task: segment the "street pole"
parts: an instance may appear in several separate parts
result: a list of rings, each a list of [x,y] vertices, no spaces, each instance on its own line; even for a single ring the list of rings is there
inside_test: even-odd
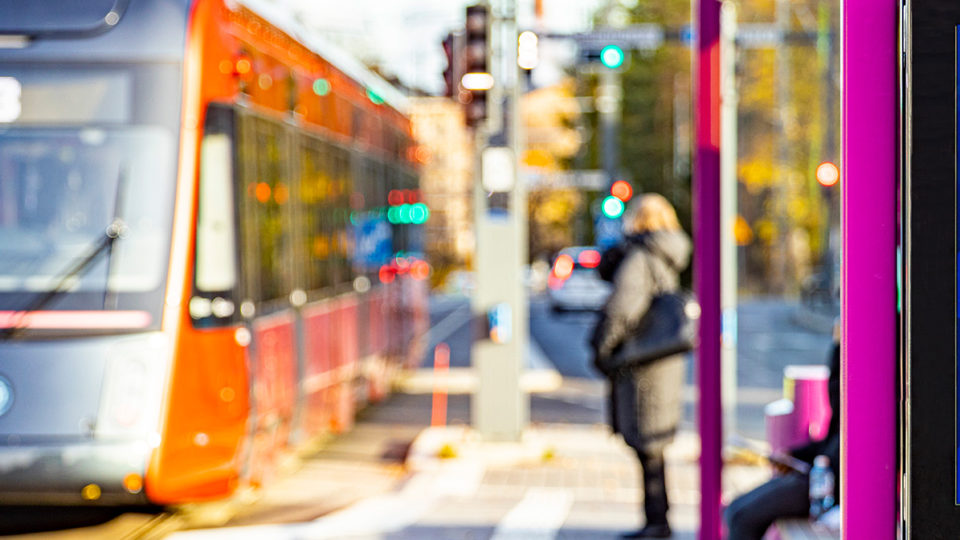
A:
[[[700,483],[701,499],[699,540],[718,540],[720,536],[722,419],[721,374],[720,231],[722,227],[720,212],[720,164],[721,130],[719,123],[720,111],[720,3],[716,0],[698,0],[696,14],[696,47],[694,52],[696,140],[696,153],[694,167],[694,285],[701,306],[700,339],[697,358],[699,395],[698,408],[698,425],[701,441],[700,464]]]
[[[616,179],[619,173],[619,128],[621,113],[622,90],[619,69],[605,69],[600,72],[597,106],[602,132],[602,154],[603,168],[607,175],[609,188]]]
[[[791,172],[790,156],[791,152],[789,138],[787,134],[789,126],[789,104],[788,93],[791,85],[790,76],[789,47],[785,39],[790,29],[790,6],[787,0],[776,0],[775,9],[776,23],[780,38],[776,51],[776,62],[775,71],[776,83],[775,92],[778,135],[778,150],[775,173],[776,186],[774,191],[776,212],[777,234],[776,245],[771,247],[774,256],[773,267],[774,283],[780,294],[786,292],[789,279],[788,274],[789,247],[790,243],[787,199],[790,194]]]
[[[735,44],[737,21],[736,4],[730,0],[724,0],[721,9],[721,125],[722,135],[720,175],[721,191],[721,298],[722,320],[722,398],[724,414],[724,433],[729,436],[736,431],[737,381],[737,363],[736,348],[738,336],[737,299],[737,247],[734,232],[737,210],[738,183],[737,178],[737,118],[738,96],[736,82],[736,51]]]
[[[496,84],[488,93],[489,120],[477,130],[477,158],[474,203],[477,249],[477,288],[473,300],[474,315],[485,318],[495,308],[501,316],[499,323],[509,327],[504,334],[482,336],[473,344],[472,357],[479,382],[471,407],[472,424],[485,441],[519,441],[529,420],[529,402],[520,385],[528,339],[528,311],[522,268],[527,258],[527,208],[526,191],[518,176],[520,138],[519,83],[517,60],[517,34],[515,0],[497,0],[491,6],[490,66]],[[482,184],[493,175],[510,187],[496,194],[487,191]],[[496,171],[492,170],[493,160],[485,160],[491,150],[510,157],[505,161],[501,159]]]
[[[832,6],[823,3],[819,8],[818,17],[818,33],[817,48],[823,70],[823,144],[821,161],[828,160],[840,166],[836,161],[836,152],[835,92],[836,64],[834,52],[834,34],[832,26]],[[821,262],[826,278],[827,288],[831,295],[837,281],[834,276],[839,270],[835,263],[839,245],[833,240],[839,237],[839,226],[838,234],[834,235],[835,216],[833,191],[839,186],[821,189],[824,198],[825,214],[824,236]]]

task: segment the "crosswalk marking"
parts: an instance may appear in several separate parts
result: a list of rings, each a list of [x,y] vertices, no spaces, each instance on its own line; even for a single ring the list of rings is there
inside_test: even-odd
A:
[[[553,540],[569,514],[574,498],[572,490],[560,488],[538,488],[528,488],[523,499],[501,520],[490,540]]]
[[[250,540],[263,538],[299,540],[304,539],[316,540],[363,536],[378,536],[402,530],[419,522],[446,497],[460,497],[469,498],[475,494],[482,480],[485,470],[481,464],[469,462],[443,463],[437,470],[423,472],[414,476],[400,492],[372,497],[311,522],[294,524],[252,526],[180,532],[168,537],[174,540]]]

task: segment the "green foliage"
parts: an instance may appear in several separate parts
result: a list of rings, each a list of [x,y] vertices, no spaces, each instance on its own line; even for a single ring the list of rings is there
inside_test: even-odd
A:
[[[677,126],[675,91],[678,87],[688,91],[690,57],[688,48],[676,45],[669,45],[648,53],[635,52],[630,65],[622,74],[623,98],[620,136],[621,148],[621,167],[639,192],[654,192],[662,194],[674,204],[685,229],[691,231],[690,178],[687,171],[674,170],[675,157],[679,157],[683,163],[689,163],[689,156],[675,156],[675,141],[676,128],[689,129],[689,119],[681,119],[686,125]],[[690,99],[686,94],[679,99]]]

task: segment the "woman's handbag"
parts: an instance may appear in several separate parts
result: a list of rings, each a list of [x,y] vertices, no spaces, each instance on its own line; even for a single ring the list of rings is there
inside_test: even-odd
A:
[[[597,366],[603,373],[612,373],[636,367],[672,355],[689,351],[696,346],[700,313],[700,308],[692,293],[681,291],[669,293],[664,293],[654,297],[648,309],[636,327],[612,353],[609,357],[596,359]]]

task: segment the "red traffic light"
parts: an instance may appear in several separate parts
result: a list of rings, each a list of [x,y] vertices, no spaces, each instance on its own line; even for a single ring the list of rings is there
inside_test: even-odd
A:
[[[611,187],[611,194],[624,202],[629,201],[633,195],[633,190],[631,186],[627,181],[620,180],[613,183]]]
[[[816,179],[823,187],[832,187],[838,183],[840,176],[840,172],[838,167],[833,163],[828,161],[820,164],[816,170]]]

